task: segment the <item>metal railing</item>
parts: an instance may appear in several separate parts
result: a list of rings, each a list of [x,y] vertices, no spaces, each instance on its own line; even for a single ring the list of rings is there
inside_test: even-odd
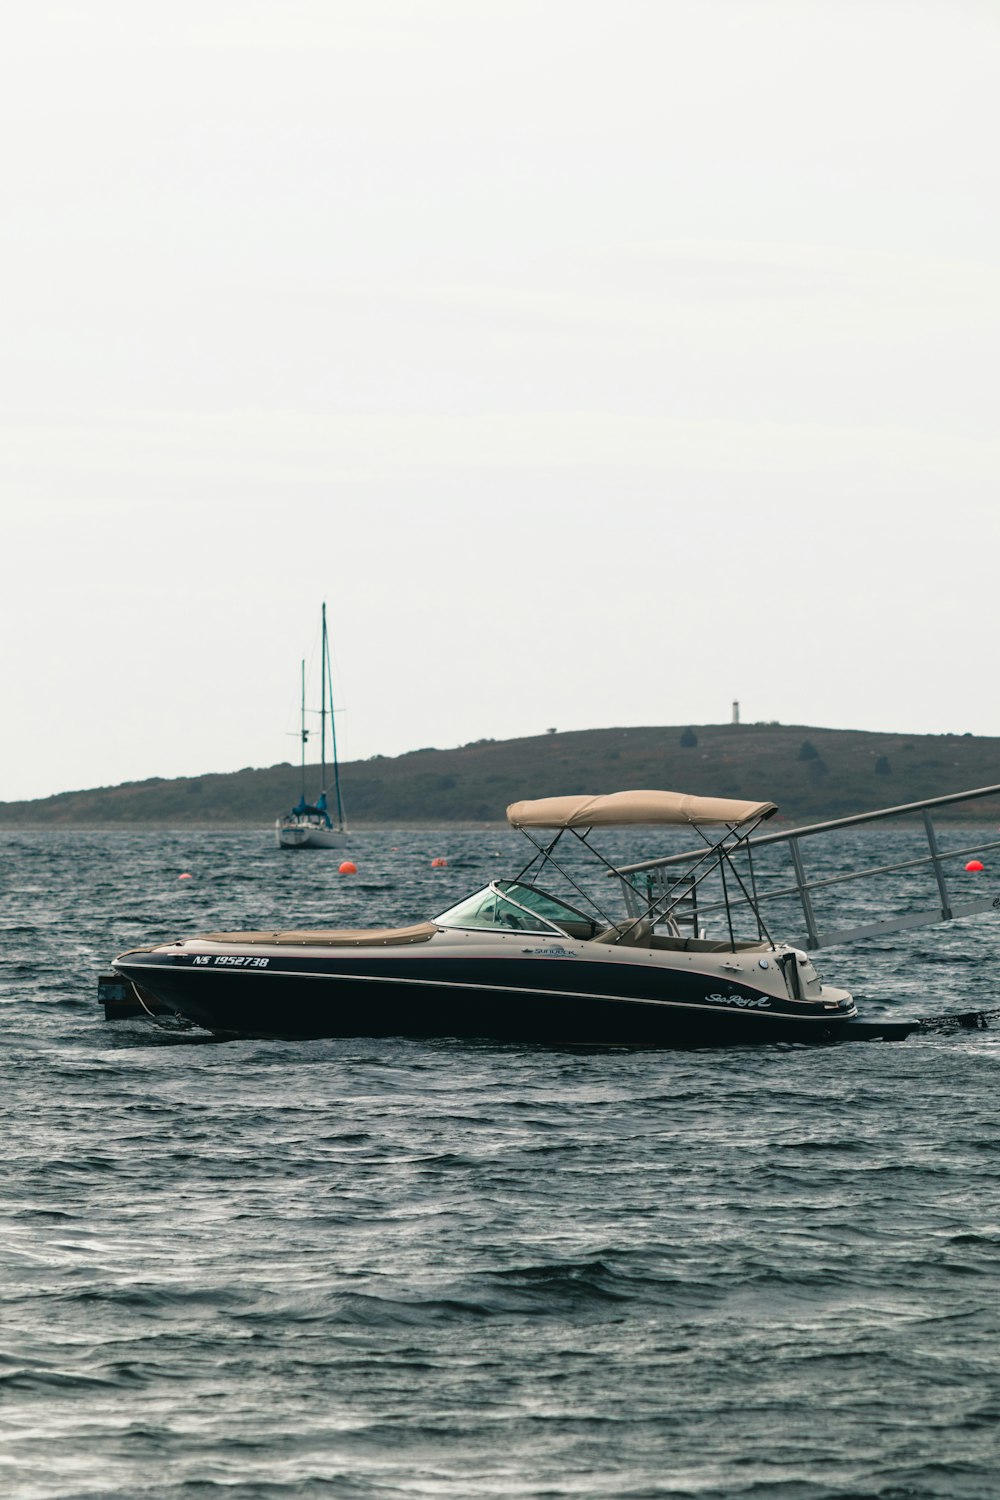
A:
[[[931,811],[1000,795],[999,784],[753,837],[740,847],[747,892],[728,893],[729,907],[756,906],[766,918],[768,906],[784,901],[798,905],[805,935],[791,937],[785,932],[780,935],[797,946],[811,950],[1000,909],[1000,895],[975,901],[961,900],[948,883],[948,863],[1000,849],[1000,840],[978,841],[961,848],[942,849]],[[725,899],[712,900],[701,882],[685,881],[682,869],[705,857],[705,848],[618,867],[628,915],[638,915],[655,901],[657,912],[689,926],[696,937],[702,920],[726,908]],[[802,842],[868,824],[918,817],[928,852],[885,863],[810,878],[806,873]],[[933,874],[937,904],[843,927],[825,926],[817,910],[817,895],[861,881],[905,875],[923,869]],[[775,872],[769,855],[787,853],[791,874],[778,871],[783,883],[761,885],[762,875],[773,880]],[[884,884],[876,899],[866,903],[881,912],[889,898],[911,903],[899,889],[887,891]]]

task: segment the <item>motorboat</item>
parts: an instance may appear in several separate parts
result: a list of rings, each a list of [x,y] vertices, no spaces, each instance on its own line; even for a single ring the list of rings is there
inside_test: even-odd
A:
[[[333,701],[331,663],[325,601],[321,613],[321,706],[319,711],[321,744],[320,791],[314,803],[306,801],[306,756],[310,731],[306,723],[306,679],[305,660],[301,664],[301,701],[299,738],[301,750],[301,788],[298,803],[275,820],[275,841],[281,849],[327,849],[343,845],[347,834],[340,783]],[[327,716],[330,721],[335,822],[328,804],[326,740]]]
[[[773,804],[651,790],[553,797],[511,804],[507,822],[525,836],[534,852],[511,878],[496,879],[431,919],[396,929],[217,931],[128,951],[114,960],[114,979],[128,981],[140,1006],[154,1014],[168,1011],[221,1037],[337,1037],[386,1036],[484,1038],[563,1045],[690,1045],[834,1041],[859,1024],[852,994],[821,983],[809,954],[769,935],[755,898],[750,837],[777,810]],[[696,830],[703,844],[682,873],[654,886],[620,872],[592,840],[595,829],[678,826]],[[710,934],[700,924],[697,896],[711,879],[722,892],[720,931]],[[595,861],[599,880],[583,884],[581,853]],[[740,937],[734,927],[737,914],[749,914],[750,931]]]

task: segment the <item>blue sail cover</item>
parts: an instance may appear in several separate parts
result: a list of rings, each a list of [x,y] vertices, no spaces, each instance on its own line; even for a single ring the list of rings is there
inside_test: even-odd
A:
[[[292,817],[311,817],[320,819],[325,827],[329,828],[333,827],[327,808],[326,795],[324,791],[319,797],[316,805],[308,804],[305,800],[304,795],[301,795],[291,812]]]

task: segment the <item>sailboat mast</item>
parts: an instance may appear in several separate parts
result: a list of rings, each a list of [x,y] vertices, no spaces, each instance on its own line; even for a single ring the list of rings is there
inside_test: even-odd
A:
[[[325,601],[322,605],[321,679],[321,768],[320,791],[326,793],[326,736],[325,732],[327,680],[328,645],[326,611]]]
[[[301,663],[301,701],[300,724],[301,750],[301,791],[303,803],[305,801],[306,779],[306,749],[308,734],[305,721],[305,659]]]
[[[329,687],[331,731],[332,763],[337,814],[338,827],[344,828],[344,810],[341,796],[336,738],[336,727],[332,681],[332,675],[326,630],[325,603],[323,609],[325,656],[325,672]]]

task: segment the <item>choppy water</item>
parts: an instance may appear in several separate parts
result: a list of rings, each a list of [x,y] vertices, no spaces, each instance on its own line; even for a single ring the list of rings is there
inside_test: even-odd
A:
[[[511,834],[361,834],[350,844],[360,875],[339,878],[335,854],[281,854],[260,834],[8,833],[2,835],[3,1165],[0,1307],[0,1493],[18,1497],[144,1496],[148,1500],[265,1497],[697,1497],[701,1500],[994,1499],[1000,1492],[1000,1150],[997,1127],[1000,1031],[816,1049],[566,1052],[440,1041],[178,1044],[139,1023],[104,1024],[95,1003],[95,976],[113,954],[137,942],[215,926],[390,923],[429,915],[510,866]],[[823,976],[856,989],[866,1014],[910,1015],[1000,1004],[997,918],[986,917],[819,956]]]

